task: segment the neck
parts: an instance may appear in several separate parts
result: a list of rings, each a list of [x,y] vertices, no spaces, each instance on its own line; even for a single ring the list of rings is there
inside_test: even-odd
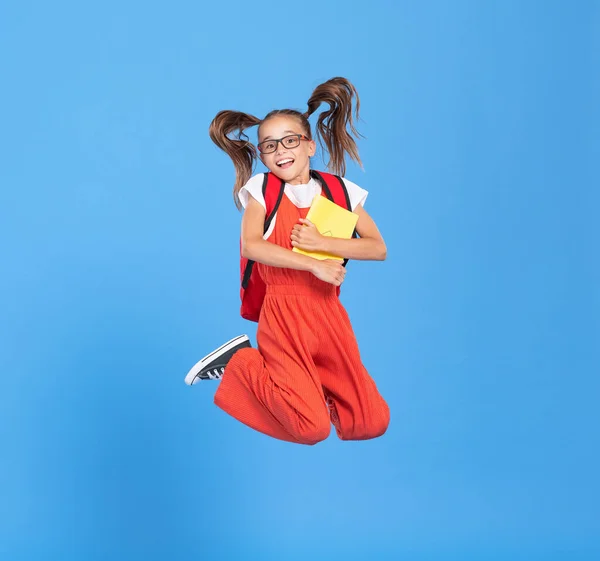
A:
[[[302,170],[299,174],[292,179],[286,182],[289,184],[292,185],[300,185],[307,184],[310,180],[310,167],[306,165],[306,168]]]

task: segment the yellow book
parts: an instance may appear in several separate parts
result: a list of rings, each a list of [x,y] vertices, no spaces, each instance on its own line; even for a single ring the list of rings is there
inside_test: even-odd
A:
[[[316,195],[307,214],[307,219],[314,224],[320,233],[324,236],[328,236],[336,238],[350,239],[355,229],[358,219],[358,214],[347,210],[331,201],[327,198],[321,195]],[[339,261],[343,261],[342,257],[321,252],[306,251],[294,247],[292,251],[310,256],[319,260],[332,259]]]

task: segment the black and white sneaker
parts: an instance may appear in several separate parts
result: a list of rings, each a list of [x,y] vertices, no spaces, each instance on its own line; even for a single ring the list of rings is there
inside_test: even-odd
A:
[[[241,335],[229,341],[196,363],[190,370],[185,378],[185,384],[192,385],[202,380],[217,380],[221,378],[224,372],[225,367],[235,352],[243,348],[251,347],[249,339],[247,335]]]

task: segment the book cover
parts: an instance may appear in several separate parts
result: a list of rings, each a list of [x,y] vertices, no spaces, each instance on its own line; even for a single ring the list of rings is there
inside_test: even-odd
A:
[[[324,236],[346,239],[350,239],[355,229],[358,219],[358,215],[343,208],[321,195],[317,195],[313,201],[309,210],[306,218],[313,223],[320,233]],[[291,250],[295,252],[310,256],[319,260],[332,259],[339,261],[343,261],[342,257],[321,252],[305,251],[295,247]]]

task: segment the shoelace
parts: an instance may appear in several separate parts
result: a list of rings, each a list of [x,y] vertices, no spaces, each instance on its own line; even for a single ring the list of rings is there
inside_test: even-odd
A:
[[[211,372],[212,371],[207,371],[206,374],[209,380],[216,380],[221,379],[225,369],[224,367],[221,367],[219,372],[219,369],[215,369]]]

